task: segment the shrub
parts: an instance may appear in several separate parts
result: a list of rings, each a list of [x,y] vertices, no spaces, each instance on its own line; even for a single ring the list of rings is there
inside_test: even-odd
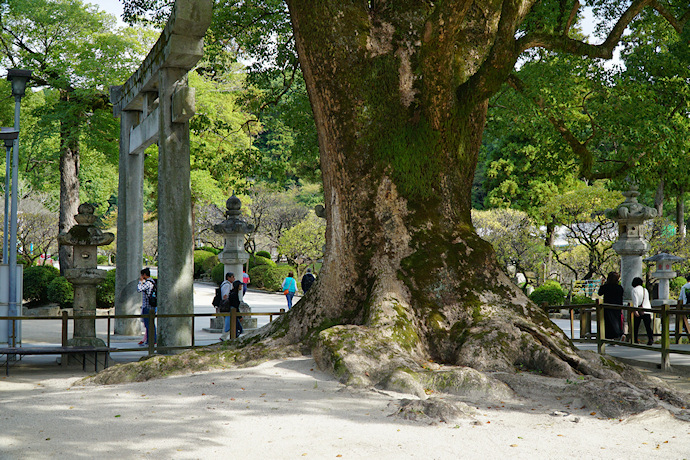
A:
[[[18,254],[17,257],[16,263],[19,265],[24,265],[24,267],[28,267],[33,265],[32,261],[31,261],[30,257],[27,256],[22,254]]]
[[[535,289],[529,297],[531,300],[539,305],[545,302],[549,305],[562,305],[566,297],[566,293],[562,290],[561,286],[557,281],[551,280],[547,280],[545,283]]]
[[[670,291],[674,297],[678,297],[680,295],[680,291],[683,285],[685,285],[687,282],[686,278],[679,276],[670,281]]]
[[[271,291],[280,291],[283,279],[287,276],[288,272],[295,270],[287,265],[276,266],[264,265],[260,265],[250,269],[249,275],[253,286]]]
[[[576,305],[591,304],[595,302],[589,297],[582,295],[573,295],[571,303],[572,305]]]
[[[219,264],[219,260],[217,255],[207,258],[202,264],[202,269],[203,273],[207,273],[210,274],[215,266]]]
[[[210,257],[214,257],[216,255],[212,252],[201,250],[194,250],[194,277],[195,279],[200,277],[203,269],[202,265],[205,260]]]
[[[267,265],[259,265],[261,266],[256,266],[250,269],[248,273],[254,287],[261,288],[265,288],[267,276],[266,272],[272,268]]]
[[[249,259],[248,264],[250,268],[259,266],[263,265],[267,265],[272,267],[276,267],[276,263],[272,260],[269,258],[264,257],[256,255],[251,255]]]
[[[198,250],[210,252],[216,255],[220,253],[222,249],[218,249],[210,246],[203,246],[199,248],[196,249]]]
[[[271,254],[267,251],[261,250],[263,251],[257,251],[255,254],[255,256],[261,257],[269,259],[272,259]]]
[[[219,285],[223,282],[224,278],[224,266],[222,263],[218,263],[212,270],[211,273],[212,280],[218,285]]]
[[[42,266],[33,266],[29,267],[24,270],[23,287],[23,299],[28,302],[45,303],[48,301],[47,288],[49,284],[55,277],[59,276],[59,270],[48,265]]]
[[[97,255],[97,264],[100,265],[107,265],[108,263],[108,257],[104,255]]]
[[[61,276],[58,276],[53,279],[48,286],[47,289],[48,300],[51,302],[58,303],[62,308],[71,306],[74,298],[73,288],[71,283],[65,278]]]
[[[116,270],[112,269],[107,272],[105,280],[100,283],[97,287],[96,293],[97,308],[110,308],[114,306],[115,290]]]

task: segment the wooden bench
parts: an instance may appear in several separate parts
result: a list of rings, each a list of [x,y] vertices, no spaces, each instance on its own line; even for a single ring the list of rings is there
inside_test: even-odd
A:
[[[94,353],[95,371],[97,371],[98,361],[98,353],[105,353],[104,368],[108,368],[108,353],[114,349],[106,347],[76,346],[31,346],[29,347],[0,347],[0,355],[6,355],[6,375],[9,376],[10,359],[10,355],[18,355],[22,356],[26,355],[77,354],[82,354],[83,371],[86,371],[86,355]]]

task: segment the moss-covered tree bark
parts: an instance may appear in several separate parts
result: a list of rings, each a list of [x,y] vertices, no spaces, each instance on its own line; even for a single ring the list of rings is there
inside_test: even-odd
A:
[[[603,45],[589,45],[567,38],[575,7],[567,2],[554,3],[555,9],[562,8],[555,34],[519,32],[525,20],[538,17],[534,1],[340,1],[288,0],[298,54],[309,92],[319,137],[327,219],[327,256],[316,285],[271,332],[275,337],[280,327],[288,341],[309,340],[319,365],[330,368],[345,382],[368,385],[386,382],[402,372],[423,372],[430,362],[468,366],[480,370],[512,370],[519,365],[554,375],[568,376],[578,372],[601,373],[579,357],[565,335],[509,281],[497,264],[491,247],[476,235],[470,217],[471,189],[489,98],[508,77],[521,51],[537,45],[592,56],[609,57],[626,24],[649,2],[634,2]]]

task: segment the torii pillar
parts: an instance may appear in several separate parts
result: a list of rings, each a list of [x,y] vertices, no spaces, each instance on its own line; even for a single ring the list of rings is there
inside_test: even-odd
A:
[[[136,289],[143,258],[143,178],[144,150],[157,141],[159,154],[158,177],[158,314],[193,313],[193,252],[189,139],[189,120],[195,112],[194,89],[187,86],[187,74],[203,55],[203,38],[212,18],[212,0],[176,0],[166,27],[138,70],[121,86],[110,88],[114,115],[121,118],[117,240],[115,314],[140,314],[141,295]],[[158,318],[158,346],[182,346],[191,344],[192,323],[190,318]],[[137,335],[140,329],[138,319],[121,319],[116,321],[115,332],[122,335]]]

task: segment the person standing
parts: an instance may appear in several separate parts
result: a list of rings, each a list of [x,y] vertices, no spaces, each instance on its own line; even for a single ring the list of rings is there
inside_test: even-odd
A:
[[[636,276],[632,281],[632,285],[633,289],[632,293],[633,301],[633,306],[637,307],[641,307],[645,309],[651,309],[651,304],[649,300],[649,292],[644,288],[642,279]],[[651,324],[651,313],[636,311],[633,314],[633,336],[635,343],[639,343],[638,336],[638,332],[640,320],[644,322],[648,338],[647,345],[652,345],[654,340]]]
[[[679,298],[679,304],[686,305],[690,304],[690,281],[689,281],[681,287]],[[687,276],[686,274],[686,279],[690,279],[690,274],[688,274]]]
[[[619,274],[616,272],[610,272],[607,277],[606,282],[598,289],[598,295],[603,296],[603,303],[613,305],[623,305],[623,299],[624,289],[619,283]],[[605,338],[613,340],[618,339],[625,341],[625,337],[623,333],[623,313],[622,309],[604,308],[605,332]]]
[[[284,280],[282,284],[282,288],[287,300],[288,310],[290,310],[292,306],[292,301],[295,294],[297,290],[296,280],[294,278],[294,274],[291,270],[287,276]]]
[[[242,290],[243,288],[243,295],[246,294],[247,286],[250,282],[250,278],[248,274],[243,269],[243,276],[242,281],[243,285]]]
[[[138,343],[141,346],[147,345],[149,340],[149,320],[148,316],[152,307],[155,313],[156,308],[151,306],[151,299],[154,295],[156,288],[155,283],[151,277],[149,268],[145,268],[140,271],[140,278],[137,287],[137,291],[142,293],[142,315],[146,315],[142,318],[145,328],[145,336],[143,340]],[[156,343],[156,335],[154,332],[154,343]]]
[[[230,312],[230,294],[232,290],[235,279],[234,273],[228,271],[225,276],[225,280],[220,284],[221,294],[221,300],[220,313],[226,313]],[[230,332],[231,316],[224,316],[224,331],[220,338],[221,342],[228,339]]]
[[[305,275],[302,277],[301,282],[302,289],[305,295],[310,288],[313,284],[315,280],[315,276],[312,274],[312,270],[311,268],[307,268]]]

